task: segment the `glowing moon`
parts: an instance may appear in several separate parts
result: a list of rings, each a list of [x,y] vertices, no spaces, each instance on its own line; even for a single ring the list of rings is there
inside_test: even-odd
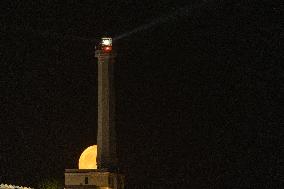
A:
[[[81,155],[79,161],[79,169],[97,169],[97,164],[96,160],[97,154],[97,145],[92,145],[94,146],[91,146],[85,149]]]

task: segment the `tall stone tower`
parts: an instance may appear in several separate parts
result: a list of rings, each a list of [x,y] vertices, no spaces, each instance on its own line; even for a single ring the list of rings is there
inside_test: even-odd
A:
[[[98,50],[96,50],[95,55],[98,59],[98,123],[97,146],[98,144],[97,161],[98,169],[106,169],[113,170],[117,169],[117,162],[116,143],[115,120],[115,99],[113,77],[115,52],[112,49],[111,42],[111,38],[103,38],[102,43]]]
[[[106,189],[124,189],[124,176],[118,172],[118,165],[116,143],[115,120],[115,99],[113,77],[115,52],[112,49],[112,38],[102,38],[102,41],[95,53],[95,55],[98,59],[98,123],[97,146],[98,149],[97,154],[97,169],[65,169],[65,189],[93,189],[97,188]]]

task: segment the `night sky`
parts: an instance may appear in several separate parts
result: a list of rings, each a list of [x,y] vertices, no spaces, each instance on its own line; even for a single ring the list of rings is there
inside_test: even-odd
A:
[[[119,155],[121,171],[125,174],[128,188],[136,186],[147,188],[246,188],[279,188],[283,187],[283,176],[280,171],[283,160],[280,155],[281,147],[280,139],[283,138],[283,116],[281,112],[280,100],[283,87],[283,66],[281,66],[280,37],[280,1],[269,0],[239,1],[227,0],[189,1],[185,2],[173,0],[154,1],[150,0],[120,1],[57,1],[53,0],[37,1],[7,1],[0,1],[0,141],[0,182],[19,185],[35,186],[43,180],[54,178],[64,182],[64,168],[77,168],[78,159],[85,148],[96,143],[97,115],[97,61],[94,57],[95,42],[103,35],[117,36],[159,18],[171,17],[164,22],[116,41],[115,48],[118,54],[115,65],[116,107],[116,124]]]

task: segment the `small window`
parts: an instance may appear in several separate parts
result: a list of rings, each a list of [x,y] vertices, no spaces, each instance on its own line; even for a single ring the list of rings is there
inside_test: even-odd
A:
[[[85,177],[85,184],[88,184],[88,177]]]

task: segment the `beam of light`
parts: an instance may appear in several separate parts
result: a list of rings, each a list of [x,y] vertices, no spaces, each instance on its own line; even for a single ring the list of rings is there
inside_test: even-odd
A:
[[[162,16],[151,21],[150,23],[144,24],[130,31],[121,34],[113,38],[113,41],[119,40],[129,36],[136,33],[147,30],[160,24],[168,22],[173,21],[182,17],[190,16],[189,15],[190,11],[201,7],[210,1],[211,0],[200,0],[203,1],[199,4],[178,9],[178,10],[170,14]],[[52,37],[64,39],[66,40],[83,41],[90,43],[97,43],[98,41],[93,39],[85,38],[78,36],[71,35],[67,35],[59,33],[54,32],[46,31],[35,30],[26,26],[21,27],[17,26],[7,26],[0,22],[0,31],[5,31],[3,32],[12,31],[16,31],[20,32],[31,33],[35,35],[39,35],[45,37]]]
[[[187,16],[189,15],[190,11],[201,7],[207,3],[208,2],[207,0],[203,0],[202,3],[199,4],[194,6],[189,6],[182,8],[181,8],[174,12],[170,14],[162,16],[151,21],[150,23],[144,24],[132,30],[121,34],[113,38],[114,41],[122,39],[131,35],[142,31],[147,30],[160,24],[176,20],[176,19]]]

